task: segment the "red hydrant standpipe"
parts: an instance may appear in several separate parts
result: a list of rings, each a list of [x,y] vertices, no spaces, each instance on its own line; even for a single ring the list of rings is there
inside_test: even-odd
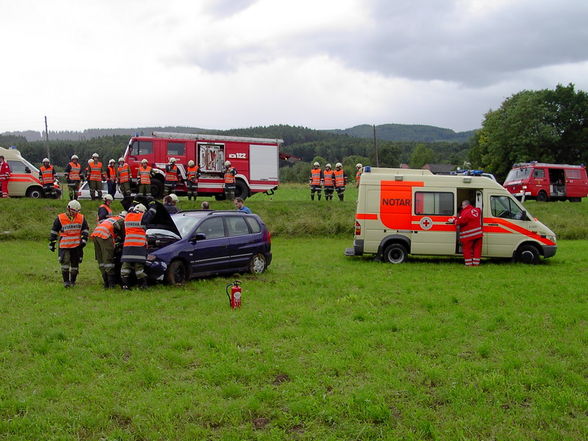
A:
[[[242,283],[238,280],[231,283],[226,286],[226,293],[229,300],[229,304],[232,309],[241,308],[241,298],[242,290],[240,284]],[[231,287],[230,292],[228,291]]]

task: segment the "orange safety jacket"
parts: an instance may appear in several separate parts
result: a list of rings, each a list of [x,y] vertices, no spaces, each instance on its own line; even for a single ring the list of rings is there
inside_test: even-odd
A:
[[[115,182],[116,180],[116,168],[113,166],[108,166],[107,169],[107,179],[108,181]]]
[[[362,172],[361,173],[361,169],[360,169],[356,172],[355,179],[356,185],[359,185]]]
[[[99,206],[99,209],[102,208],[106,210],[107,211],[107,215],[109,218],[113,211],[108,205],[104,204],[103,204]],[[97,214],[97,222],[101,221],[100,220]]]
[[[335,186],[338,187],[344,187],[345,185],[345,177],[344,170],[342,169],[340,170],[336,170],[334,171],[335,181]]]
[[[81,174],[81,164],[79,163],[69,162],[70,170],[68,174],[68,179],[71,180],[76,181],[80,181],[81,179],[80,172]]]
[[[481,210],[471,205],[469,205],[463,208],[455,223],[460,227],[460,240],[465,241],[477,239],[483,237],[482,220]]]
[[[199,168],[196,164],[195,166],[187,168],[187,177],[190,182],[197,183],[198,181],[198,172]]]
[[[169,182],[177,182],[178,180],[178,167],[174,164],[169,164],[166,168],[165,180]]]
[[[94,231],[91,235],[91,237],[96,237],[107,240],[107,239],[112,238],[113,242],[116,238],[116,235],[114,225],[122,218],[119,216],[115,216],[106,219],[97,225]]]
[[[44,185],[47,184],[53,184],[55,179],[54,178],[55,171],[54,170],[53,166],[49,165],[50,166],[46,167],[44,165],[40,167],[40,174],[41,180]]]
[[[224,183],[227,184],[234,184],[235,182],[235,178],[236,170],[232,167],[231,167],[225,171],[224,176]]]
[[[125,239],[123,247],[125,248],[130,247],[146,247],[147,245],[146,232],[144,227],[141,223],[143,213],[128,213],[125,219]]]
[[[89,179],[87,180],[94,181],[102,181],[102,163],[93,160],[89,163],[88,167],[90,172]]]
[[[320,186],[321,184],[321,173],[322,173],[320,168],[313,168],[311,171],[311,185],[314,186]]]
[[[69,218],[65,212],[58,215],[61,226],[59,248],[70,249],[78,247],[81,242],[81,233],[84,217],[81,213],[77,213],[73,219]]]
[[[333,187],[334,185],[334,174],[333,170],[325,170],[324,173],[324,186],[327,187]]]
[[[118,173],[118,180],[119,184],[125,183],[130,181],[130,169],[129,164],[125,163],[121,166],[119,166],[117,171]]]
[[[140,184],[147,184],[147,185],[151,184],[151,173],[152,169],[151,166],[143,167],[142,166],[138,168],[138,179],[140,180]]]

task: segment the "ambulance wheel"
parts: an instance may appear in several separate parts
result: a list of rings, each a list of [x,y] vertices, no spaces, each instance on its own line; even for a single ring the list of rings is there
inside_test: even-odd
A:
[[[249,265],[249,269],[251,273],[256,274],[260,274],[264,272],[266,270],[267,266],[267,261],[264,255],[260,253],[259,253],[255,255],[254,255],[250,261]]]
[[[516,259],[519,262],[527,264],[537,264],[539,261],[539,253],[538,249],[534,246],[529,244],[521,245],[517,251]]]
[[[41,198],[43,195],[43,190],[39,187],[32,187],[27,190],[26,195],[27,197],[37,199]]]
[[[174,260],[169,266],[166,275],[166,280],[169,284],[174,285],[182,285],[188,280],[188,275],[186,267],[182,261],[178,260]]]
[[[537,194],[537,198],[536,198],[538,202],[546,202],[548,201],[548,197],[546,192],[543,190],[542,190]]]
[[[394,243],[388,246],[387,246],[384,252],[383,257],[385,262],[395,264],[399,264],[405,262],[408,256],[407,250],[405,246],[399,243]]]

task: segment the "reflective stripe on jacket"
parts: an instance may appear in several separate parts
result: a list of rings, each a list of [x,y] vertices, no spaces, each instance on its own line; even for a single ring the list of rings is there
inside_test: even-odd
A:
[[[68,173],[68,179],[71,180],[77,181],[81,180],[80,171],[81,173],[81,164],[77,163],[69,162],[70,170]]]
[[[141,166],[141,167],[138,168],[138,177],[140,181],[140,184],[151,184],[151,173],[152,169],[149,165],[145,168]]]
[[[456,221],[456,225],[460,225],[460,240],[471,240],[483,237],[482,219],[481,210],[471,205],[464,207]]]
[[[103,204],[99,206],[99,211],[101,208],[106,210],[107,214],[106,216],[108,217],[112,214],[112,210],[108,205],[104,204]],[[98,215],[97,216],[97,222],[100,222],[100,219]]]
[[[344,187],[345,185],[345,177],[344,170],[342,169],[340,170],[336,170],[334,171],[335,181],[335,186],[338,187]]]
[[[140,223],[144,213],[128,213],[125,219],[125,236],[124,247],[146,247],[147,243],[146,236],[146,232],[144,226]]]
[[[361,173],[361,169],[360,169],[356,172],[355,179],[356,185],[359,185],[362,172]]]
[[[94,181],[102,181],[102,164],[103,163],[92,160],[89,164],[88,166],[90,173],[89,179],[87,180]]]
[[[118,216],[114,217],[108,218],[99,223],[90,237],[96,237],[106,239],[112,238],[114,242],[115,236],[114,224],[121,218]]]
[[[118,175],[118,182],[122,184],[130,181],[130,168],[128,164],[124,163],[123,166],[119,166],[117,171]]]
[[[76,216],[72,219],[69,218],[65,212],[58,215],[61,226],[59,248],[65,248],[69,249],[78,247],[81,242],[81,233],[84,217],[81,213],[76,213]]]
[[[46,167],[44,165],[40,167],[40,177],[43,184],[53,184],[54,182],[54,170],[53,166],[49,165],[50,166]]]
[[[320,186],[321,184],[321,176],[322,172],[320,168],[313,168],[311,171],[311,185],[314,186]]]
[[[232,167],[225,171],[224,178],[224,183],[227,184],[234,184],[235,182],[235,178],[236,170]]]
[[[199,168],[196,164],[195,166],[187,168],[187,177],[189,181],[194,183],[198,182],[198,172]]]
[[[108,166],[107,169],[107,180],[113,182],[116,180],[116,168],[113,166]]]
[[[324,173],[324,180],[323,178],[324,186],[327,187],[333,187],[334,185],[334,174],[333,170],[325,170]]]
[[[178,167],[174,164],[167,164],[166,169],[165,180],[169,182],[174,182],[178,181]]]

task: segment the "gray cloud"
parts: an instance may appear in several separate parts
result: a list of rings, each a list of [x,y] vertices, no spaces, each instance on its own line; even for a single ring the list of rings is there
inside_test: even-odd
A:
[[[208,12],[215,16],[220,17],[224,17],[231,16],[247,8],[256,2],[256,0],[215,0],[208,9]]]

